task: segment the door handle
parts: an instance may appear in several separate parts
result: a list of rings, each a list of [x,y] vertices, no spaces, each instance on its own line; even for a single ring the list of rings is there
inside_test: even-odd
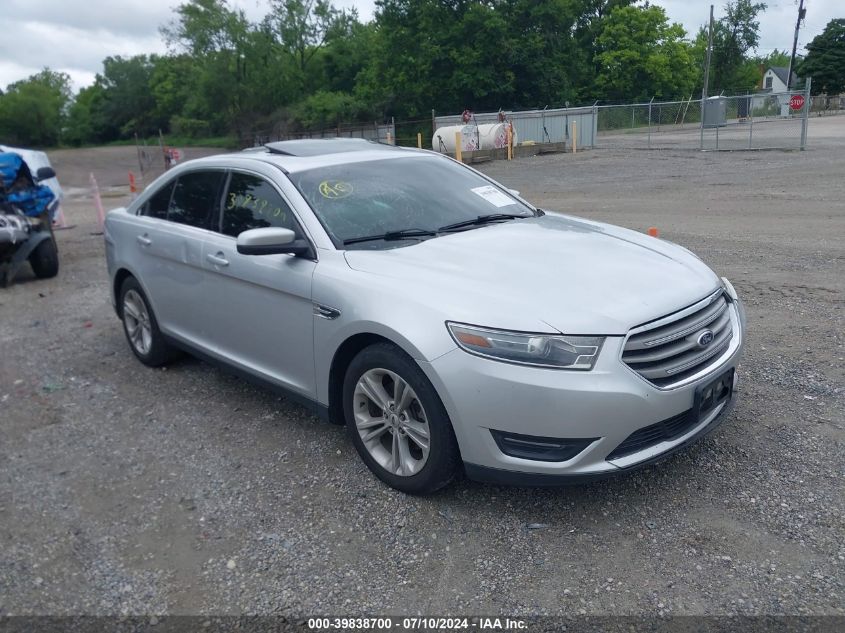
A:
[[[210,262],[217,266],[229,266],[229,261],[224,258],[222,252],[218,252],[216,255],[208,254],[206,255],[206,259]]]
[[[143,246],[149,246],[152,244],[152,240],[146,237],[146,233],[145,235],[140,235],[136,238],[139,244]]]

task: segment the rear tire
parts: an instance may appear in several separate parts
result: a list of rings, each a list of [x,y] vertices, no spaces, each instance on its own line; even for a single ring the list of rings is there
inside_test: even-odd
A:
[[[362,350],[352,361],[347,370],[343,387],[343,408],[348,430],[357,451],[370,470],[381,480],[396,489],[409,494],[430,494],[448,485],[460,471],[461,457],[450,419],[436,390],[415,361],[396,346],[387,342],[375,344]]]
[[[151,367],[157,367],[167,363],[178,357],[179,352],[168,343],[159,329],[157,321],[148,300],[139,283],[134,277],[128,277],[122,284],[119,295],[118,304],[124,331],[130,348],[137,358],[144,364]]]
[[[42,241],[29,256],[29,261],[34,273],[36,277],[44,279],[54,277],[58,274],[59,268],[59,264],[58,253],[55,241],[51,238]]]

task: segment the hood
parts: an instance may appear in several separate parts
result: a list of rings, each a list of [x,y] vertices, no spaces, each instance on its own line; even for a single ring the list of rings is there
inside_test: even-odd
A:
[[[354,270],[379,276],[381,281],[416,302],[438,307],[445,319],[503,329],[605,335],[624,335],[633,327],[681,309],[709,295],[719,287],[719,279],[702,261],[680,246],[625,229],[555,214],[506,222],[424,241],[410,246],[384,250],[351,250],[344,253],[349,266]]]

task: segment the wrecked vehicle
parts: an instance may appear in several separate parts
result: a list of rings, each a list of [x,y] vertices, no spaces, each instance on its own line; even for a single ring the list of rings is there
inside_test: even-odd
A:
[[[59,266],[58,251],[52,228],[52,217],[60,201],[49,187],[41,183],[57,176],[51,167],[45,166],[38,168],[34,176],[20,154],[12,152],[0,152],[0,286],[8,286],[27,260],[37,278],[51,278],[58,274]]]

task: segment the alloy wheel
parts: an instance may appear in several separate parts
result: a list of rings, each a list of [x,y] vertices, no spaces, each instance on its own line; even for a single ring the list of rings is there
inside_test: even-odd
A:
[[[395,475],[408,477],[419,473],[427,461],[430,449],[430,429],[426,413],[413,388],[398,374],[387,369],[375,368],[367,371],[361,376],[356,384],[353,396],[354,418],[356,428],[365,447],[374,460],[386,470]]]
[[[125,293],[123,301],[123,320],[130,342],[139,354],[148,355],[152,346],[152,330],[149,313],[144,301],[136,290],[130,289]]]

